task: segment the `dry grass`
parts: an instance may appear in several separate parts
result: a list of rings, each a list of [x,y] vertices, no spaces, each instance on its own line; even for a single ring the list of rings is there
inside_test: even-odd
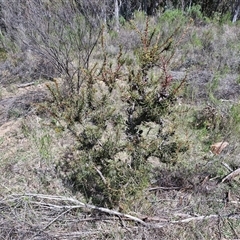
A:
[[[120,217],[95,210],[93,211],[87,207],[77,206],[76,202],[67,200],[67,198],[85,202],[79,194],[74,194],[63,186],[55,171],[55,164],[59,159],[64,151],[71,143],[71,135],[64,132],[58,133],[49,127],[50,120],[32,114],[9,121],[2,125],[0,142],[1,154],[0,158],[1,162],[1,201],[0,236],[4,239],[144,239],[220,239],[227,236],[231,238],[239,236],[239,196],[238,192],[239,184],[237,179],[228,183],[220,183],[221,178],[231,172],[220,163],[226,162],[230,165],[239,150],[238,144],[234,143],[234,137],[229,139],[230,144],[235,146],[215,157],[209,152],[204,152],[204,144],[189,129],[188,122],[194,107],[184,104],[176,107],[175,112],[178,117],[179,124],[177,128],[179,138],[187,138],[191,149],[181,157],[181,161],[175,167],[164,164],[156,163],[153,172],[153,184],[146,191],[145,198],[137,200],[129,214],[143,220],[147,224],[151,224],[148,227],[124,217]]]
[[[74,144],[70,133],[62,132],[58,129],[50,127],[51,119],[36,115],[36,101],[43,101],[46,91],[44,85],[38,84],[24,88],[19,88],[15,85],[1,87],[0,120],[0,239],[150,239],[240,239],[240,198],[239,191],[240,183],[238,177],[226,182],[221,182],[224,177],[239,167],[240,163],[239,157],[240,153],[238,126],[224,128],[222,133],[216,128],[193,128],[193,116],[196,111],[200,112],[206,106],[202,101],[208,99],[209,92],[203,91],[216,72],[218,60],[214,54],[218,52],[222,57],[222,64],[217,71],[223,71],[223,64],[230,66],[236,61],[237,52],[232,47],[240,33],[234,26],[223,26],[214,31],[213,35],[209,35],[209,46],[213,47],[211,56],[201,49],[193,46],[199,41],[192,40],[194,44],[182,56],[188,55],[193,64],[194,71],[190,72],[190,87],[195,87],[188,92],[182,94],[186,97],[175,108],[171,118],[175,120],[175,130],[180,140],[188,141],[189,150],[180,156],[179,160],[174,166],[157,162],[153,158],[152,183],[145,191],[144,197],[136,200],[131,207],[131,212],[125,213],[142,220],[138,221],[122,215],[121,208],[117,209],[121,215],[109,213],[80,204],[85,201],[79,193],[74,193],[69,189],[65,187],[56,173],[55,167],[65,150]],[[216,91],[226,91],[219,98],[227,95],[231,101],[217,104],[227,111],[230,105],[239,101],[239,86],[236,82],[236,65],[226,75],[222,76]],[[230,144],[218,155],[214,155],[209,151],[212,143],[226,141]],[[192,30],[197,32],[201,43],[206,35],[209,26]],[[175,74],[185,72],[186,63],[175,69]],[[195,96],[200,96],[199,105],[195,105]],[[231,36],[229,46],[225,46],[227,36]],[[10,111],[13,107],[17,110],[14,114]],[[230,80],[233,85],[226,83],[225,79]],[[219,33],[224,33],[219,41]],[[233,98],[228,94],[234,92]],[[234,119],[236,115],[229,115]]]

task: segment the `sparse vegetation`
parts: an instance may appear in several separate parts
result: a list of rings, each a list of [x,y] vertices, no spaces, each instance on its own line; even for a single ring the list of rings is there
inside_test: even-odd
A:
[[[200,239],[240,239],[239,212],[239,139],[240,127],[239,46],[238,41],[240,34],[238,26],[231,23],[230,3],[216,5],[211,1],[207,7],[201,4],[190,6],[188,2],[173,3],[157,10],[148,6],[135,4],[144,11],[133,11],[133,0],[129,6],[123,1],[122,8],[128,11],[118,19],[110,4],[82,1],[35,1],[26,5],[25,1],[8,1],[1,2],[0,15],[5,21],[0,21],[0,88],[0,181],[0,238],[7,239]],[[219,141],[227,143],[223,150],[210,152],[212,146],[219,145]]]

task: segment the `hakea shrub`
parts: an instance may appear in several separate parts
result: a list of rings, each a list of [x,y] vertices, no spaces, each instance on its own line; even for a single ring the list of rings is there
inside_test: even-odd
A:
[[[130,208],[132,202],[142,194],[144,188],[149,185],[151,166],[149,159],[154,157],[165,163],[172,164],[176,163],[178,154],[186,150],[185,145],[178,142],[174,136],[174,130],[169,130],[165,125],[165,119],[171,112],[171,108],[176,102],[176,96],[184,81],[180,82],[178,86],[172,84],[173,78],[169,72],[174,51],[174,40],[175,32],[164,41],[157,35],[155,30],[149,30],[149,22],[147,19],[145,28],[142,32],[132,23],[133,27],[141,40],[141,46],[135,50],[133,56],[125,55],[121,47],[115,59],[109,57],[106,50],[106,46],[103,33],[100,41],[102,56],[102,63],[92,61],[88,68],[81,68],[82,85],[79,92],[73,91],[64,91],[64,86],[59,86],[58,82],[48,86],[53,100],[47,109],[53,118],[55,125],[71,132],[75,140],[75,145],[69,147],[60,160],[57,166],[58,173],[67,186],[71,187],[73,191],[79,191],[91,202],[100,206]]]

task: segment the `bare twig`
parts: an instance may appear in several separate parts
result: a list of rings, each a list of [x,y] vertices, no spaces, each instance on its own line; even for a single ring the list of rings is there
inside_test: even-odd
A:
[[[42,229],[40,230],[43,231],[45,230],[49,227],[55,222],[62,216],[64,215],[72,209],[67,209],[67,210],[58,215],[58,216],[51,221]]]
[[[101,172],[97,167],[93,166],[94,168],[100,176],[105,185],[107,185],[107,181],[106,180]]]
[[[228,181],[234,178],[239,175],[240,175],[240,168],[237,169],[231,173],[227,175],[227,176],[222,179],[222,183],[226,181]]]
[[[42,232],[52,225],[53,223],[57,221],[60,217],[64,215],[72,209],[67,209],[67,210],[63,212],[56,217],[47,224],[44,228],[37,232],[34,236],[36,236],[41,232]]]
[[[99,234],[99,230],[97,231],[90,230],[88,231],[72,231],[68,233],[59,231],[51,234],[52,237],[64,239],[76,239],[74,238],[80,239],[84,238],[89,239],[88,237],[92,236],[93,238],[94,234],[97,240],[97,235]],[[115,229],[115,231],[122,231],[126,232],[129,230],[127,229],[123,229],[118,228],[120,229]],[[104,230],[105,234],[106,233],[112,234],[113,232],[112,231],[114,230]],[[93,239],[92,237],[91,239]]]
[[[202,216],[192,217],[180,220],[174,221],[169,222],[173,224],[188,223],[194,221],[206,220],[209,219],[213,218],[217,218],[220,216],[218,215],[211,215],[207,216]]]
[[[153,217],[147,216],[139,218],[128,214],[121,213],[117,211],[106,208],[94,206],[95,205],[86,204],[75,199],[61,196],[57,196],[38,194],[34,194],[28,193],[21,195],[11,195],[15,200],[21,198],[32,197],[41,199],[41,202],[33,201],[29,201],[32,203],[45,206],[45,207],[61,209],[61,207],[64,211],[48,223],[41,231],[45,230],[62,216],[68,212],[73,209],[84,208],[95,210],[116,216],[123,220],[136,222],[146,227],[155,228],[157,229],[172,225],[179,224],[188,223],[194,221],[199,221],[213,219],[218,219],[220,216],[215,214],[206,216],[192,216],[184,214],[178,215],[182,217],[187,217],[184,219],[172,221],[166,218]],[[43,202],[43,199],[59,201],[64,202],[68,202],[76,205],[67,204],[69,205],[56,205]],[[240,219],[240,215],[236,214],[229,215],[225,215],[220,218],[233,219]],[[150,223],[148,222],[159,222],[157,223]],[[86,221],[90,221],[87,218]]]
[[[182,188],[180,187],[154,187],[147,190],[149,190],[149,191],[164,190],[178,190]]]
[[[233,171],[233,170],[227,163],[223,162],[221,164],[231,172]]]
[[[28,82],[30,83],[26,83],[18,85],[17,86],[18,88],[22,88],[30,86],[35,84],[35,82]]]
[[[114,210],[106,209],[108,208],[99,207],[92,205],[83,203],[77,200],[72,198],[68,198],[59,196],[54,196],[38,194],[34,194],[28,193],[29,194],[19,195],[18,196],[22,197],[26,196],[52,200],[67,201],[72,202],[78,204],[77,206],[73,206],[69,207],[72,209],[75,208],[79,208],[83,207],[88,208],[93,210],[97,210],[108,214],[113,215],[120,217],[124,217],[132,220],[133,221],[137,222],[145,226],[149,226],[149,224],[148,224],[139,218],[133,216],[128,214],[124,214]],[[65,208],[67,207],[65,206],[64,206]]]

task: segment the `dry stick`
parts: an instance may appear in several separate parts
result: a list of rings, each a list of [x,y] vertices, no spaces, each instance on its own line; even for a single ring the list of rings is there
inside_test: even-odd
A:
[[[107,181],[106,180],[101,172],[97,167],[93,166],[93,167],[97,172],[99,174],[105,185],[107,185]]]
[[[224,215],[226,216],[215,215],[203,216],[191,217],[186,219],[174,221],[171,221],[168,223],[173,224],[188,223],[192,221],[207,220],[207,219],[216,218],[223,217],[221,218],[234,219],[240,219],[240,215],[234,214],[236,215]]]
[[[91,209],[96,210],[121,217],[125,217],[132,220],[133,221],[140,223],[145,226],[151,226],[139,218],[130,215],[121,213],[117,211],[108,209],[106,208],[94,206],[95,205],[86,204],[72,198],[68,198],[56,196],[43,195],[39,194],[25,194],[23,195],[17,195],[20,196],[25,196],[42,198],[46,199],[55,200],[69,201],[78,204],[78,206],[72,206],[72,208],[79,208],[83,207]]]
[[[78,231],[74,232],[72,231],[67,233],[65,232],[59,232],[59,231],[56,233],[50,233],[50,236],[52,236],[58,239],[60,237],[62,240],[64,236],[65,237],[67,237],[63,239],[70,239],[70,237],[76,238],[79,239],[83,239],[79,237],[84,237],[85,240],[85,237],[88,237],[99,234],[99,231],[95,231],[91,230],[92,231]],[[111,230],[104,230],[104,233],[107,234],[107,233],[111,234],[114,232]],[[129,230],[127,229],[122,229],[120,230],[126,232]],[[115,228],[114,230],[116,230]],[[93,239],[92,237],[91,239]]]
[[[208,215],[210,216],[205,216],[191,217],[186,219],[174,221],[172,221],[169,223],[176,224],[183,223],[187,223],[192,221],[207,220],[205,219],[217,218],[220,216],[218,215]]]
[[[240,168],[237,169],[231,173],[227,175],[227,176],[222,179],[222,183],[228,180],[230,180],[235,177],[239,175],[240,175]]]
[[[150,191],[163,190],[178,190],[182,188],[180,187],[155,187],[147,189]]]
[[[234,227],[232,223],[231,224],[229,220],[228,219],[228,224],[235,235],[235,238],[236,236],[238,240],[239,238],[239,236]]]
[[[200,216],[187,218],[182,220],[173,221],[169,221],[164,223],[154,224],[149,224],[138,218],[130,215],[121,213],[117,211],[101,207],[97,207],[93,205],[83,203],[77,200],[72,198],[68,198],[60,196],[55,196],[39,194],[35,194],[27,193],[29,194],[17,195],[13,195],[11,196],[18,197],[25,197],[27,196],[32,197],[36,197],[44,199],[54,200],[65,201],[69,201],[77,204],[79,205],[71,206],[62,206],[62,208],[69,208],[68,210],[74,209],[75,208],[79,208],[83,207],[91,209],[96,210],[120,217],[123,217],[128,219],[139,223],[143,225],[143,226],[155,228],[161,228],[165,226],[170,226],[168,225],[175,224],[188,223],[192,221],[196,221],[205,220],[213,218],[217,218],[221,217],[218,215]],[[220,216],[222,217],[230,219],[240,219],[240,215],[234,214],[236,215],[232,215]],[[46,227],[47,228],[48,227],[62,215],[67,211],[64,212],[50,222]],[[53,205],[51,204],[51,206],[55,206]],[[58,207],[60,206],[55,205]],[[43,203],[38,203],[41,204]]]
[[[68,212],[72,210],[71,209],[67,209],[67,210],[58,215],[58,216],[51,221],[42,229],[39,231],[44,231],[45,230],[50,226],[62,216]]]
[[[53,208],[58,209],[68,209],[64,212],[63,212],[55,218],[45,227],[41,231],[45,230],[48,227],[60,217],[66,213],[74,209],[77,209],[82,207],[83,206],[75,205],[74,206],[66,205],[62,206],[58,205],[45,203],[33,201],[29,201],[29,203],[37,204],[38,205],[42,205],[45,207]],[[75,220],[79,222],[92,221],[104,221],[117,219],[113,217],[102,218],[96,217],[88,217],[90,218],[79,219]],[[154,221],[166,221],[166,219],[154,218],[152,218],[146,217],[147,220]],[[121,221],[125,220],[126,221],[132,221],[132,219],[125,217],[121,217],[117,216],[120,220]]]
[[[227,163],[223,162],[221,164],[231,172],[233,171],[233,170]]]
[[[38,231],[33,237],[39,236],[38,235],[49,227],[62,216],[71,210],[72,209],[67,209],[67,210],[63,212],[56,217],[51,221],[43,228]]]
[[[19,88],[27,87],[35,84],[35,82],[30,82],[28,83],[17,85],[18,89]]]

